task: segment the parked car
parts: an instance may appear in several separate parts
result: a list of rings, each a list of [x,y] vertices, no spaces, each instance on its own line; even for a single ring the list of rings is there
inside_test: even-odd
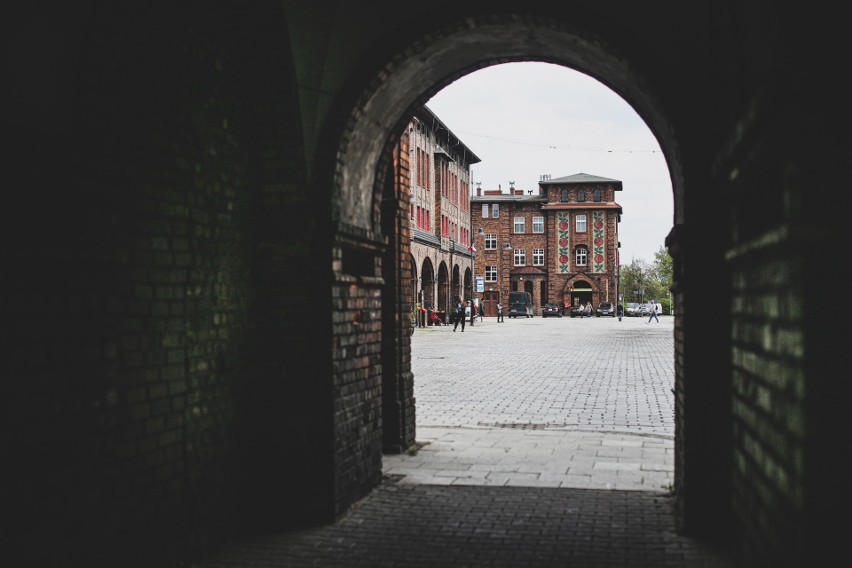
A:
[[[627,302],[625,309],[625,316],[632,317],[638,317],[641,315],[640,308],[640,304],[635,302]]]
[[[561,318],[563,314],[562,313],[562,309],[558,304],[546,303],[542,310],[542,316],[543,318],[555,316]]]
[[[596,317],[604,316],[608,316],[615,317],[615,308],[613,304],[609,302],[602,302],[597,306],[596,311]]]
[[[585,304],[577,306],[571,306],[569,310],[569,314],[571,318],[578,317],[591,317],[591,314],[587,310]]]
[[[650,316],[650,305],[644,303],[639,305],[639,315],[643,317],[647,317]]]

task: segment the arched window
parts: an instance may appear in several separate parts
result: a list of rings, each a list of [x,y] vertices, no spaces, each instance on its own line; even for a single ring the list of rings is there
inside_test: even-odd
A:
[[[586,266],[587,264],[588,252],[586,246],[578,246],[575,251],[575,262],[576,266]]]
[[[560,197],[560,201],[563,202],[567,202],[569,199],[569,193],[567,189],[562,189],[561,192]]]
[[[585,202],[585,190],[580,188],[577,192],[577,201],[580,202]]]
[[[601,192],[599,189],[595,189],[593,193],[593,201],[596,202],[601,202]]]

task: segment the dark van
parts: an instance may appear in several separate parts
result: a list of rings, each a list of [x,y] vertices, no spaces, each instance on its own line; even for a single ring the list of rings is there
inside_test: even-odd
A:
[[[509,292],[509,318],[520,317],[533,317],[533,308],[531,296],[529,292],[518,292]]]

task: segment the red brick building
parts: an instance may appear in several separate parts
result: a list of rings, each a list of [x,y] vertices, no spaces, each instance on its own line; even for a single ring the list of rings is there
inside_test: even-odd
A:
[[[537,193],[509,187],[509,192],[477,189],[476,195],[471,198],[471,231],[475,239],[475,277],[483,277],[484,289],[479,293],[485,306],[485,315],[496,315],[496,303],[501,300],[506,305],[509,291],[526,291],[531,293],[537,316],[546,302],[558,303],[564,306],[590,302],[595,306],[601,302],[618,302],[619,251],[618,230],[622,209],[615,199],[615,192],[623,190],[621,181],[580,173],[575,175],[554,179],[541,179]]]
[[[481,161],[425,104],[415,110],[402,141],[405,147],[401,149],[408,157],[410,238],[412,288],[415,292],[411,308],[413,314],[423,314],[416,322],[420,325],[428,322],[420,308],[433,310],[445,318],[456,298],[470,299],[473,266],[472,237],[470,233],[470,166]]]

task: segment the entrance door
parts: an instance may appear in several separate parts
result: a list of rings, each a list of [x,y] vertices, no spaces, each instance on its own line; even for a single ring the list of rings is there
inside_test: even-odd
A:
[[[482,303],[485,309],[484,316],[492,317],[497,315],[498,292],[492,291],[488,292],[482,292]]]

